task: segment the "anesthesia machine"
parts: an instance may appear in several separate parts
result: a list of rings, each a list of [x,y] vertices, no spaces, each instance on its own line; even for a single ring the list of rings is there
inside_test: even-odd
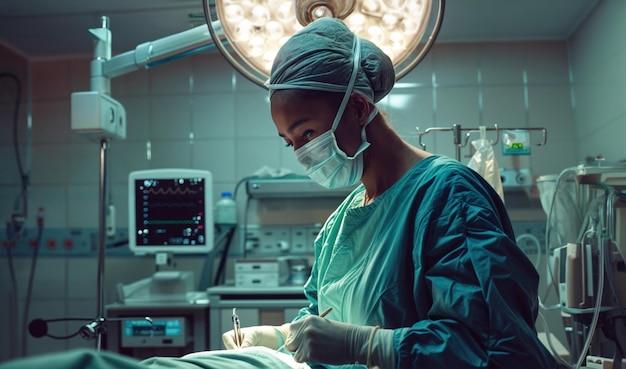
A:
[[[548,273],[550,284],[558,294],[558,304],[550,308],[560,309],[570,351],[571,364],[591,366],[597,361],[601,361],[605,358],[617,363],[623,359],[626,348],[626,192],[626,164],[597,161],[566,169],[558,175],[538,177],[537,182],[543,207],[547,214],[546,239],[546,249],[549,256]]]

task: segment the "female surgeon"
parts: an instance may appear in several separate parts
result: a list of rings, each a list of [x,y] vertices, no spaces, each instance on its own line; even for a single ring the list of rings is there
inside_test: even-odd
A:
[[[278,326],[262,326],[241,328],[242,344],[236,345],[233,330],[222,334],[226,348],[261,346],[292,352],[296,361],[308,363],[312,368],[343,365],[347,368],[376,367],[384,369],[407,368],[507,368],[557,368],[556,362],[538,339],[536,330],[538,274],[529,260],[517,246],[508,215],[498,195],[486,181],[470,168],[454,160],[417,149],[401,139],[375,105],[393,88],[395,77],[391,60],[375,45],[354,35],[340,20],[325,18],[314,21],[287,41],[277,54],[267,86],[270,91],[271,114],[279,135],[295,152],[296,157],[313,180],[330,189],[358,185],[326,221],[315,242],[315,260],[310,277],[304,287],[309,306],[302,309],[293,322]],[[318,315],[328,308],[333,308],[324,318]]]

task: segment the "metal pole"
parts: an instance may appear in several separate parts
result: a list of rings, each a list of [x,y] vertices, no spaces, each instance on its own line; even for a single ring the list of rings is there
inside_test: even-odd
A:
[[[99,219],[98,240],[97,293],[97,318],[104,318],[104,279],[105,249],[105,243],[106,231],[105,227],[106,219],[106,205],[107,183],[107,166],[108,142],[106,139],[102,139],[100,149],[100,173],[99,196]],[[101,344],[101,334],[97,334],[97,350],[100,350]]]
[[[461,160],[461,143],[462,145],[461,134],[462,130],[461,125],[453,124],[453,129],[454,143],[456,151],[456,160],[459,161]]]

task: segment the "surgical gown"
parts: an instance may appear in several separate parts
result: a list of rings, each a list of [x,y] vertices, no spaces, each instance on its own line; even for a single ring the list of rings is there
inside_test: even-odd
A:
[[[493,368],[520,369],[556,368],[556,362],[537,337],[536,331],[538,274],[526,255],[516,245],[510,221],[503,204],[494,189],[475,172],[457,161],[441,156],[431,156],[420,161],[397,182],[367,206],[363,206],[364,186],[357,187],[327,220],[315,242],[316,256],[311,275],[305,286],[305,293],[311,305],[301,310],[296,320],[332,307],[328,319],[360,325],[379,325],[384,328],[394,329],[393,342],[398,368]]]

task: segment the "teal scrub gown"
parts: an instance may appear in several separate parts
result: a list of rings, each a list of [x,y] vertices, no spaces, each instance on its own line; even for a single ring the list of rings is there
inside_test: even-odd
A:
[[[367,206],[363,206],[364,186],[358,186],[327,220],[315,242],[316,259],[304,291],[311,305],[301,310],[296,320],[332,307],[328,319],[360,325],[379,325],[383,328],[394,329],[393,344],[397,357],[398,368],[463,368],[520,369],[556,368],[556,362],[537,337],[535,322],[538,311],[538,272],[516,243],[511,224],[502,201],[492,187],[470,168],[454,160],[441,156],[431,156],[418,163],[397,182]]]

